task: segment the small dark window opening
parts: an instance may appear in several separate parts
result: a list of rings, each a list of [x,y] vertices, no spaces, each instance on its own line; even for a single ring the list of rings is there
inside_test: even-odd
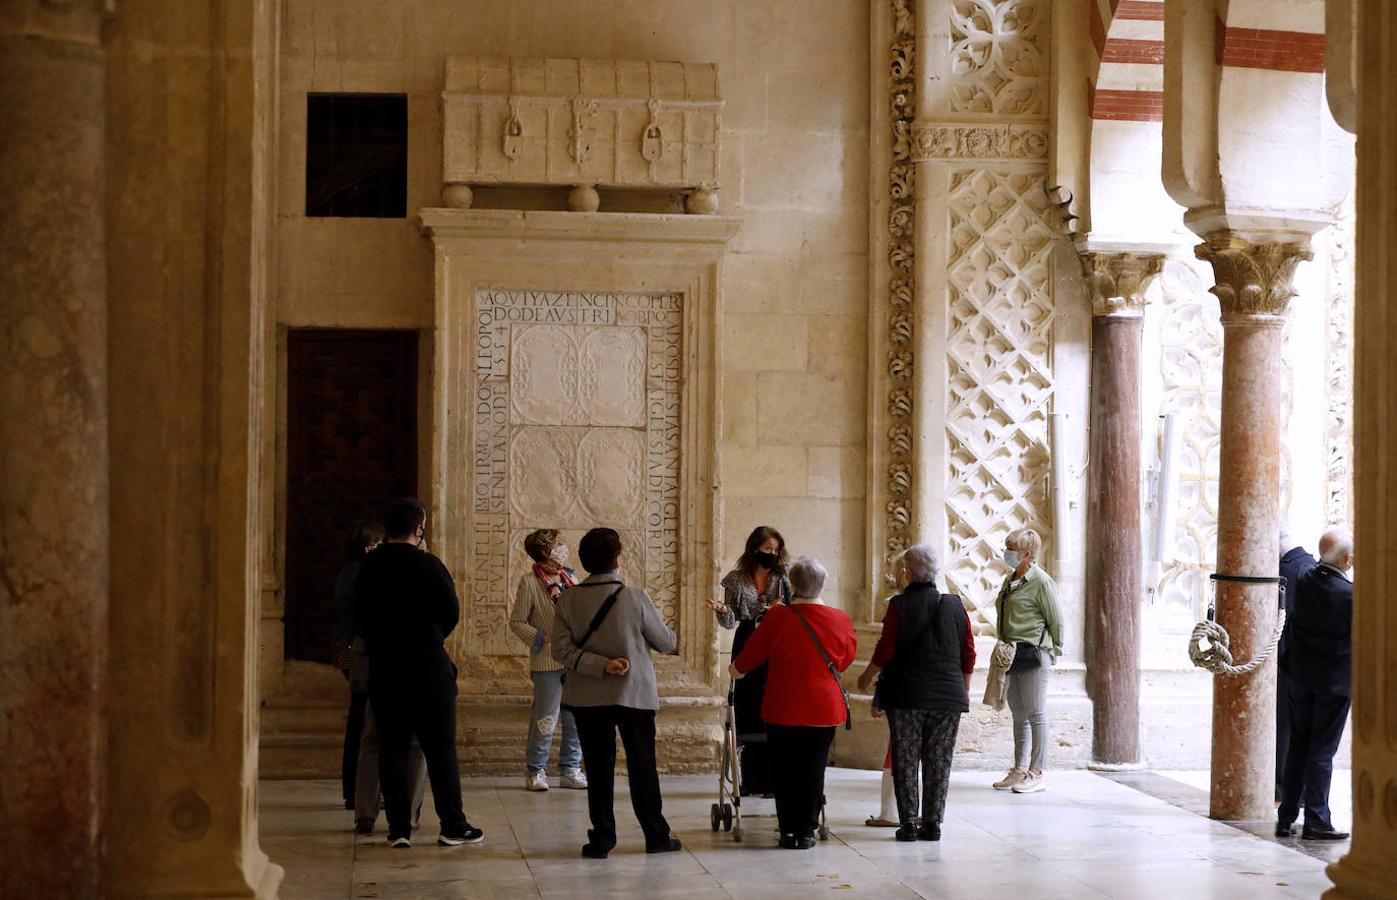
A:
[[[402,218],[406,215],[407,150],[407,96],[399,94],[311,94],[307,95],[306,216]]]

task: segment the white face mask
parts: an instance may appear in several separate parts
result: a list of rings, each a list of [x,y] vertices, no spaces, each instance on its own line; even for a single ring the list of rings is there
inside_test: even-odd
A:
[[[1020,560],[1020,556],[1019,552],[1011,549],[1006,549],[1003,554],[1003,561],[1012,569],[1017,570]]]
[[[550,557],[558,566],[565,566],[570,557],[569,548],[564,544],[558,544],[551,549],[550,553]]]

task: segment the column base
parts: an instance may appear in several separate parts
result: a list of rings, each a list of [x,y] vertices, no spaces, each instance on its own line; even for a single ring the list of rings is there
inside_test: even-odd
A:
[[[1133,772],[1146,770],[1149,766],[1143,761],[1123,763],[1104,762],[1093,760],[1087,764],[1088,771],[1109,772]]]
[[[1390,861],[1380,870],[1354,859],[1351,852],[1337,862],[1326,867],[1326,873],[1335,885],[1322,895],[1323,900],[1383,900],[1392,896],[1392,886],[1397,880],[1397,870]]]

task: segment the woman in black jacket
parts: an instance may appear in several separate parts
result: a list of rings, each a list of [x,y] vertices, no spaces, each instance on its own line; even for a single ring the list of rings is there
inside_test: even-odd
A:
[[[880,638],[871,661],[857,681],[860,690],[866,691],[878,675],[877,704],[887,714],[892,740],[893,776],[900,823],[895,838],[900,841],[939,840],[959,719],[969,708],[969,685],[976,657],[969,619],[959,596],[940,593],[935,584],[940,564],[928,545],[916,545],[903,552],[895,562],[898,580],[904,590],[889,602]],[[918,820],[917,766],[921,767],[920,826]]]

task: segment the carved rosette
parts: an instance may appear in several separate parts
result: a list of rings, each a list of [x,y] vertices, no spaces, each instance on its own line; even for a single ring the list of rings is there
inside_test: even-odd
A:
[[[885,557],[887,561],[911,543],[913,467],[912,452],[912,395],[914,322],[912,316],[915,240],[913,122],[915,103],[915,13],[913,0],[891,0],[893,33],[889,50],[891,151],[892,157],[889,176],[888,263],[890,267],[887,364],[888,382],[887,409],[890,422],[887,433],[885,478],[888,498],[885,508]],[[884,578],[891,584],[893,578],[891,565],[884,565]]]
[[[1211,236],[1195,248],[1195,256],[1211,265],[1216,283],[1210,292],[1219,298],[1223,321],[1282,317],[1294,295],[1293,276],[1297,263],[1313,258],[1307,239],[1297,235],[1294,241],[1274,242],[1253,242],[1229,232],[1222,232]]]
[[[1161,273],[1165,258],[1163,254],[1126,251],[1081,251],[1079,255],[1085,279],[1091,294],[1093,316],[1137,317],[1142,315],[1145,302],[1144,293],[1150,281]]]

